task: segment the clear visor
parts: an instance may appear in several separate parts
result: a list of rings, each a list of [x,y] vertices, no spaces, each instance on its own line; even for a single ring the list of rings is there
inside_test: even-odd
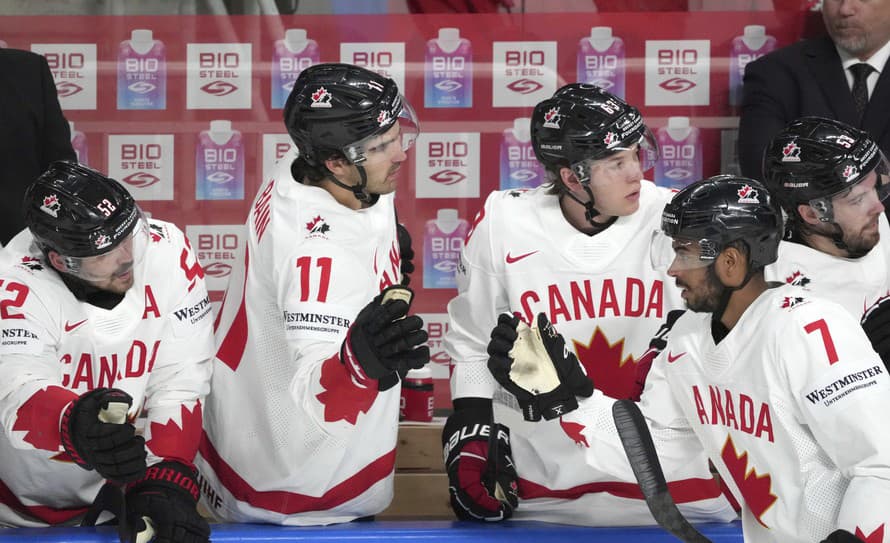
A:
[[[809,205],[819,213],[822,220],[832,220],[834,211],[840,208],[847,208],[854,215],[866,215],[879,203],[884,204],[890,194],[890,163],[881,152],[879,163],[874,169],[864,176],[851,188],[829,198],[821,198],[808,201]],[[855,170],[851,170],[851,175],[855,175]],[[853,166],[847,166],[845,168],[856,168]]]
[[[606,158],[594,159],[587,159],[572,165],[572,169],[580,182],[589,182],[594,185],[606,185],[619,181],[624,181],[631,177],[644,179],[644,173],[654,167],[659,155],[656,141],[650,129],[646,128],[638,140],[621,143],[609,148],[609,154]]]
[[[143,259],[150,239],[149,227],[145,217],[140,210],[136,225],[128,235],[109,251],[100,255],[81,257],[63,256],[66,267],[66,272],[83,280],[93,282],[102,282],[123,276],[132,271]]]
[[[396,121],[385,132],[368,137],[349,146],[343,150],[345,155],[356,164],[362,163],[368,165],[382,162],[391,158],[393,154],[406,153],[414,144],[419,133],[419,123],[411,105],[402,96],[401,101],[402,106]],[[382,124],[387,124],[385,112],[380,114],[384,116]]]
[[[669,269],[680,271],[705,267],[711,264],[719,253],[714,243],[706,239],[698,240],[673,239],[661,230],[654,230],[650,246],[650,258],[653,269],[664,273]]]

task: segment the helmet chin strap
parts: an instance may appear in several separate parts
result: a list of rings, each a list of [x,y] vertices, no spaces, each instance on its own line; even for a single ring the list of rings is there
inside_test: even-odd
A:
[[[853,250],[845,243],[843,229],[834,219],[833,214],[833,210],[830,206],[820,210],[824,214],[819,218],[820,223],[831,229],[830,233],[821,232],[806,223],[803,219],[799,217],[794,221],[801,234],[805,233],[809,235],[817,235],[829,238],[838,249],[848,253],[848,258],[860,258],[866,255],[870,251]]]
[[[721,320],[732,295],[736,291],[745,287],[753,276],[754,272],[750,264],[750,259],[747,264],[748,268],[745,276],[740,285],[733,287],[728,286],[722,283],[717,276],[714,263],[710,264],[710,271],[721,285],[722,289],[717,307],[712,314],[711,325],[712,334],[715,344],[720,342],[728,333],[729,331]]]
[[[367,176],[366,171],[363,166],[356,164],[354,165],[359,173],[361,179],[358,185],[348,185],[342,182],[332,173],[328,173],[327,178],[339,187],[349,190],[354,194],[355,198],[364,204],[370,205],[376,202],[380,195],[371,194],[366,190],[367,182]]]
[[[594,198],[592,192],[589,187],[589,182],[584,182],[580,184],[588,195],[588,201],[583,202],[570,191],[564,193],[577,203],[581,205],[585,208],[585,218],[592,228],[591,235],[596,234],[606,229],[610,226],[617,220],[617,216],[610,217],[606,222],[597,222],[593,219],[601,214],[594,206]]]

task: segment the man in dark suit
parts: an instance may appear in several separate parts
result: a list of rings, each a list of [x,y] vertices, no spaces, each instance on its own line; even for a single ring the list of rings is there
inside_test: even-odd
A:
[[[6,245],[11,238],[25,227],[22,211],[22,203],[25,190],[55,160],[77,160],[71,144],[69,126],[61,110],[54,81],[47,62],[43,56],[30,52],[11,49],[0,49],[0,130],[0,244]]]
[[[740,121],[738,148],[741,171],[744,176],[760,179],[763,153],[769,141],[789,122],[802,116],[813,115],[832,118],[867,131],[886,154],[890,154],[890,68],[887,62],[890,51],[890,0],[824,0],[822,11],[828,36],[806,40],[775,51],[747,64],[744,79],[744,95]]]

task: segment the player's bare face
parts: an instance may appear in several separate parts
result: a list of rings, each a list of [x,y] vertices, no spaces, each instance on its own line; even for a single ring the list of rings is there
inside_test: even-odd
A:
[[[367,159],[362,165],[366,171],[367,179],[367,191],[372,194],[387,194],[392,192],[396,189],[400,170],[403,164],[407,159],[407,154],[402,148],[402,141],[399,123],[395,123],[388,131],[369,142],[364,153]]]
[[[85,280],[96,288],[120,294],[124,293],[134,284],[134,275],[133,271],[134,263],[133,238],[127,238],[114,249],[106,254],[84,259],[82,266],[82,273],[93,279]]]
[[[716,311],[725,288],[717,277],[713,265],[701,260],[695,244],[682,245],[674,244],[675,258],[668,270],[668,275],[675,278],[676,285],[682,289],[681,294],[687,308],[695,312],[712,312]]]
[[[851,257],[862,256],[868,253],[878,242],[880,238],[879,229],[879,217],[884,211],[884,205],[880,200],[876,188],[877,176],[873,171],[870,175],[851,189],[848,193],[836,196],[832,200],[832,206],[834,217],[834,222],[839,225],[843,233],[843,241]],[[829,225],[820,225],[822,229],[827,229]],[[827,233],[819,230],[821,234]]]
[[[618,152],[604,159],[595,161],[590,167],[590,187],[593,194],[596,208],[602,215],[606,217],[631,215],[639,209],[640,189],[643,176],[638,149],[630,149]]]

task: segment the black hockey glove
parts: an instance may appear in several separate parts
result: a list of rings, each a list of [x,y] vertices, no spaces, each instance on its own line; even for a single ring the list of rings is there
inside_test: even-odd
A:
[[[650,340],[649,347],[637,363],[634,391],[629,399],[635,401],[639,401],[645,386],[646,379],[651,368],[652,363],[664,349],[667,344],[668,334],[676,321],[686,310],[673,310],[668,313],[665,321],[661,326],[653,338]]]
[[[890,368],[890,296],[886,296],[880,299],[865,312],[861,320],[861,324],[872,345],[874,350],[878,353],[886,367]]]
[[[400,269],[402,276],[401,284],[406,287],[410,282],[410,274],[415,271],[415,267],[413,261],[415,254],[412,245],[412,239],[409,232],[405,226],[397,222],[397,238],[399,246],[401,264]]]
[[[499,315],[498,325],[493,329],[488,347],[489,358],[488,367],[497,382],[517,398],[525,420],[538,422],[542,417],[551,420],[566,414],[578,407],[576,396],[589,397],[593,392],[593,384],[587,376],[575,355],[566,348],[564,340],[548,320],[544,313],[538,313],[536,328],[529,328],[515,316],[504,314]]]
[[[444,460],[448,476],[451,507],[459,519],[494,522],[509,519],[518,504],[518,477],[513,463],[507,426],[495,424],[496,435],[492,433],[491,400],[475,399],[471,401],[487,402],[487,408],[477,407],[458,409],[447,420],[442,434]]]
[[[382,391],[398,382],[393,373],[403,375],[410,369],[419,369],[429,362],[429,346],[423,345],[429,337],[423,329],[423,320],[415,315],[407,316],[413,294],[410,289],[400,286],[391,286],[383,291],[360,312],[351,326],[341,348],[340,358],[358,383],[365,386],[371,386],[371,380],[385,380],[388,386],[379,386]]]
[[[144,475],[146,468],[146,454],[144,437],[135,435],[135,427],[130,422],[116,423],[111,421],[126,420],[126,411],[132,404],[132,397],[125,392],[112,388],[99,388],[87,392],[67,406],[63,414],[60,425],[61,441],[65,450],[78,465],[87,470],[94,469],[103,477],[121,483],[136,481]]]
[[[154,534],[153,543],[204,543],[210,540],[210,528],[208,523],[197,511],[199,491],[194,468],[179,462],[167,460],[149,467],[143,479],[129,486],[126,497],[127,521],[135,535],[147,531]]]
[[[864,543],[863,541],[848,531],[839,529],[833,532],[825,539],[819,543]]]

